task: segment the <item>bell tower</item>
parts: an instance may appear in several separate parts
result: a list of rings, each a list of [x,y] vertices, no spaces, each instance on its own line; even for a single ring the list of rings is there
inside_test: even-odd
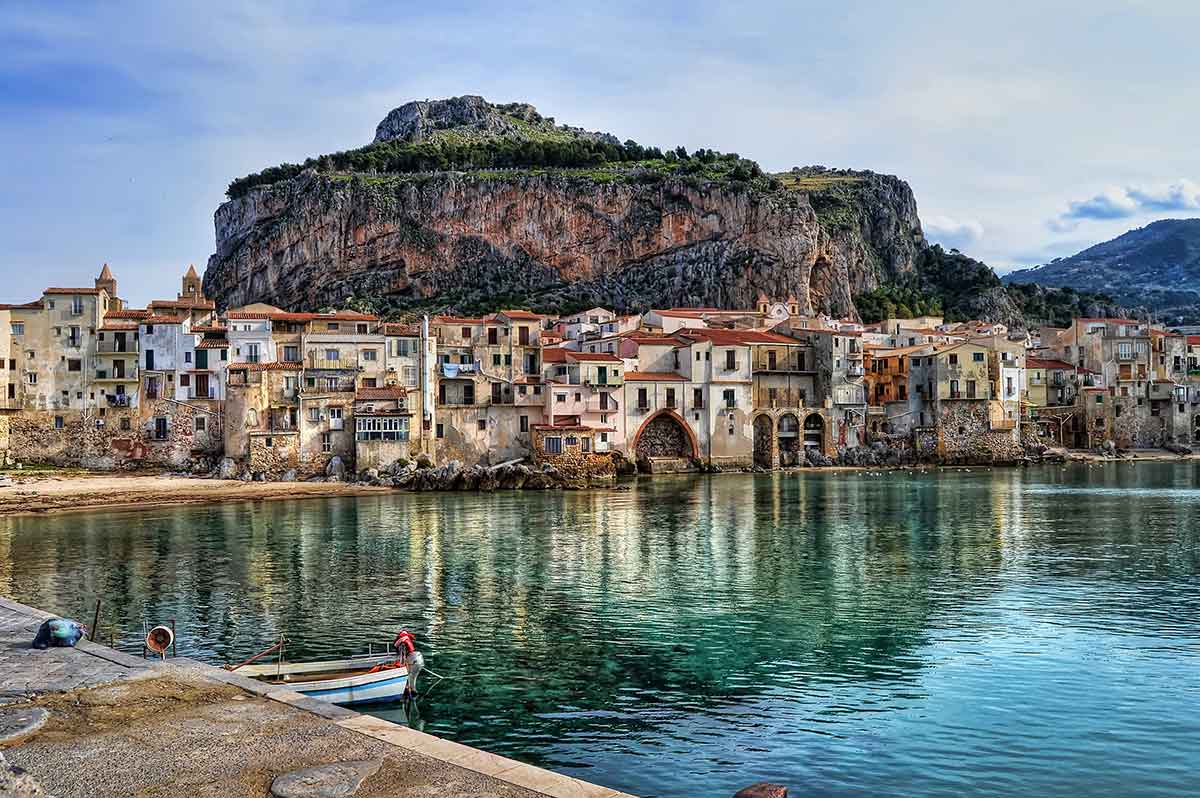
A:
[[[182,279],[182,290],[178,297],[179,301],[184,301],[203,302],[205,299],[202,288],[202,282],[195,269],[194,265],[190,264],[188,269]]]
[[[109,265],[105,263],[99,275],[94,282],[95,288],[102,289],[108,294],[109,306],[109,310],[120,310],[122,307],[122,301],[118,298],[117,291],[117,282],[110,269]]]

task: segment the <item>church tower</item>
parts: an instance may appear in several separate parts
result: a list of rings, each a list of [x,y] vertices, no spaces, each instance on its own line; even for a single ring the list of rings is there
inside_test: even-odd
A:
[[[203,294],[202,282],[195,269],[194,265],[190,264],[188,269],[182,279],[182,290],[178,297],[178,301],[204,302],[205,298]]]
[[[109,303],[108,310],[121,310],[123,302],[118,298],[117,291],[117,282],[110,269],[109,265],[105,263],[99,275],[94,281],[96,289],[103,289],[108,295]]]

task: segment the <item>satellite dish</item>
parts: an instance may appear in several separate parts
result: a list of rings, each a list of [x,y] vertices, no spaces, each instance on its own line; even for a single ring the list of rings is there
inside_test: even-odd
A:
[[[165,652],[172,644],[175,636],[169,627],[162,625],[157,625],[148,632],[145,642],[146,648],[165,658]]]

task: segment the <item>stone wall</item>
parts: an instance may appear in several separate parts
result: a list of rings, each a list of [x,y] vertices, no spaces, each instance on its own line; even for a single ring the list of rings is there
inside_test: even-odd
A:
[[[357,471],[361,472],[369,468],[382,469],[390,465],[400,458],[413,459],[416,453],[410,450],[410,441],[376,440],[356,441],[355,452],[355,467]]]
[[[993,430],[989,417],[989,401],[954,400],[939,403],[939,442],[938,453],[942,461],[950,463],[972,463],[1013,462],[1024,456],[1017,430]]]
[[[617,476],[616,459],[619,455],[612,453],[583,452],[579,441],[585,437],[595,442],[591,432],[573,433],[565,430],[561,432],[537,431],[533,437],[533,447],[534,459],[537,464],[549,464],[554,466],[565,479],[568,485],[584,487],[590,484],[613,482]],[[564,443],[562,453],[550,454],[545,451],[543,441],[546,434],[563,437]],[[565,440],[573,434],[577,442],[573,445],[568,445]]]
[[[637,459],[656,458],[689,458],[694,455],[692,443],[684,427],[673,416],[661,415],[648,422],[639,434],[635,452]]]
[[[299,435],[296,431],[270,434],[254,433],[249,436],[249,456],[248,469],[255,478],[277,480],[290,471],[295,471],[297,478],[305,478],[324,473],[325,463],[303,462],[300,453],[300,442]]]

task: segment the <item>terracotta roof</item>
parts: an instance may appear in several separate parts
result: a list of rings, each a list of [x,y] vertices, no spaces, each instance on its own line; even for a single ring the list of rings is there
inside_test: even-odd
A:
[[[114,331],[136,331],[140,324],[135,320],[116,320],[110,321],[106,320],[98,329],[103,332]]]
[[[486,323],[486,319],[482,318],[472,318],[448,316],[435,316],[430,320],[435,324],[462,325],[477,325]]]
[[[108,264],[104,262],[103,267],[98,279],[105,280],[112,280],[113,276],[110,269]]]
[[[378,321],[378,316],[363,314],[351,311],[338,311],[334,313],[299,313],[272,311],[236,311],[226,313],[225,317],[229,319],[265,319],[283,321],[312,321],[316,320],[339,321]]]
[[[618,363],[622,362],[620,358],[612,354],[606,353],[599,353],[576,351],[566,351],[566,358],[570,360],[597,362],[614,362]]]
[[[170,324],[181,324],[184,320],[178,317],[159,315],[150,315],[139,320],[141,324],[159,324],[163,325]]]
[[[183,309],[190,309],[194,308],[207,309],[211,309],[215,308],[215,303],[210,300],[199,301],[195,300],[153,300],[147,304],[150,309],[157,307]]]
[[[185,274],[185,277],[192,278],[198,278],[198,275],[195,269],[194,264],[189,264],[189,268]]]
[[[384,400],[397,400],[404,399],[407,395],[407,391],[404,387],[396,385],[378,388],[360,388],[356,393],[356,400],[361,401]]]
[[[561,363],[566,362],[567,353],[573,353],[573,350],[568,350],[557,347],[553,348],[546,348],[542,350],[542,359],[543,363]]]
[[[1192,336],[1187,336],[1187,343],[1190,345],[1200,345],[1200,335],[1196,335]]]
[[[654,372],[626,371],[624,375],[625,382],[658,381],[684,382],[688,380],[682,375],[672,372]]]
[[[195,344],[195,349],[223,349],[229,347],[229,342],[224,339],[205,339]]]
[[[82,294],[97,295],[101,292],[99,288],[71,288],[53,287],[44,289],[43,294]]]
[[[546,317],[526,310],[501,310],[497,315],[502,315],[514,319],[540,320]]]
[[[703,313],[696,310],[672,309],[666,310],[655,310],[649,311],[663,316],[689,318],[703,318]]]
[[[6,309],[10,310],[15,309],[39,309],[43,306],[41,300],[35,300],[31,302],[22,304],[0,304],[0,309]]]
[[[420,325],[416,324],[386,323],[383,327],[385,335],[394,336],[411,336],[415,337],[420,335]]]
[[[1065,361],[1054,359],[1047,359],[1032,357],[1027,357],[1026,364],[1026,368],[1058,369],[1067,370],[1074,370],[1073,366]]]
[[[196,325],[191,328],[191,332],[198,333],[223,333],[227,332],[227,328],[219,325]]]
[[[144,318],[152,314],[146,309],[138,309],[128,308],[126,309],[106,311],[105,319],[137,319]]]
[[[758,330],[737,330],[685,328],[677,332],[677,336],[706,340],[718,346],[730,346],[760,344],[781,344],[801,346],[804,342],[777,333]]]
[[[666,345],[673,346],[679,342],[672,336],[660,335],[656,335],[644,333],[631,332],[622,334],[618,336],[624,338],[640,345]]]

